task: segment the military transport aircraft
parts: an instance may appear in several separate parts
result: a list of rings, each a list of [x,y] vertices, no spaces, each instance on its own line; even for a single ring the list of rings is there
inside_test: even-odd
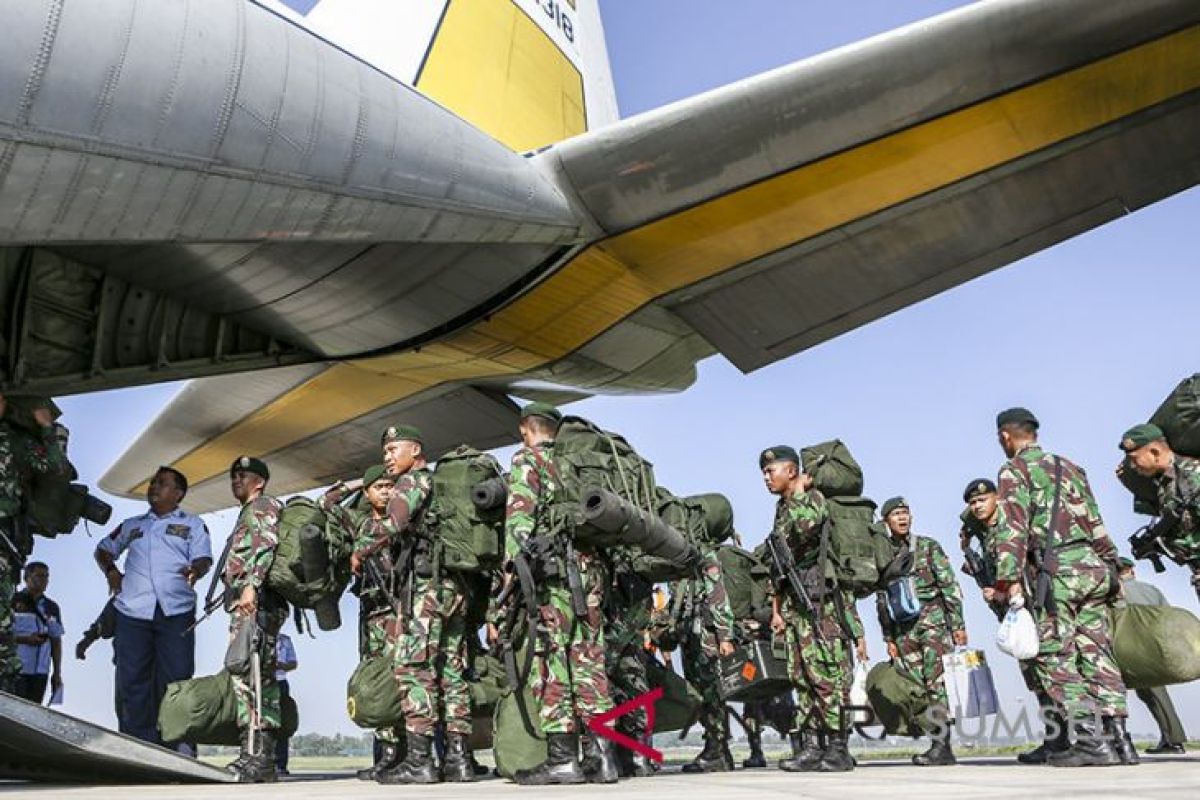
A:
[[[112,493],[139,497],[156,465],[171,462],[192,477],[191,511],[227,506],[226,465],[244,451],[268,457],[277,493],[305,490],[358,471],[384,420],[402,417],[423,427],[433,451],[465,440],[489,448],[512,441],[517,407],[509,396],[560,401],[597,394],[680,391],[694,380],[696,362],[717,352],[749,372],[1196,184],[1200,176],[1200,5],[1193,0],[989,0],[625,120],[618,118],[597,0],[171,0],[4,0],[0,78],[0,390],[58,395],[196,377],[100,481]],[[22,754],[44,752],[30,711],[5,698],[0,719],[26,727]],[[78,741],[105,740],[97,728]]]

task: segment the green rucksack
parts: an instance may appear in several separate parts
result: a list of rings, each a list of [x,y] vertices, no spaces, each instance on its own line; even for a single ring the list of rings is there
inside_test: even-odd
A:
[[[663,695],[655,704],[655,715],[654,734],[684,730],[696,722],[700,707],[703,703],[703,697],[684,677],[666,667],[656,659],[650,658],[647,662],[647,680],[651,690],[662,687]]]
[[[1145,689],[1192,681],[1200,678],[1200,620],[1187,609],[1168,606],[1129,605],[1112,610],[1112,633],[1113,651],[1127,689]]]
[[[721,544],[734,536],[735,531],[732,505],[725,495],[717,493],[709,493],[687,497],[685,501],[699,505],[702,512],[704,523],[703,527],[704,537],[710,544]]]
[[[770,607],[769,596],[770,569],[755,555],[733,545],[722,544],[717,549],[717,557],[721,567],[722,577],[727,597],[735,622],[752,619],[760,619],[764,612],[769,612]]]
[[[505,509],[503,505],[489,511],[480,511],[472,500],[472,491],[478,483],[504,475],[499,462],[492,456],[463,444],[441,456],[434,469],[432,498],[424,520],[435,530],[441,549],[441,566],[452,571],[470,573],[484,572],[498,568],[503,561]]]
[[[603,488],[641,509],[654,513],[658,502],[658,496],[652,464],[640,456],[621,435],[605,431],[581,417],[567,416],[561,422],[555,440],[552,456],[556,472],[563,485],[563,492],[557,503],[564,512],[560,524],[571,525],[574,540],[580,544],[603,547],[619,544],[619,537],[604,533],[581,523],[578,508],[585,492],[591,488]]]
[[[830,521],[822,535],[828,537],[828,549],[833,576],[841,588],[849,590],[860,600],[881,588],[881,578],[895,557],[895,552],[888,539],[874,524],[876,504],[866,497],[832,497],[826,499]]]
[[[877,718],[888,734],[915,737],[924,734],[923,716],[929,705],[929,699],[922,684],[905,672],[899,671],[891,661],[878,663],[868,673],[866,687],[869,702]]]
[[[229,673],[223,670],[214,675],[173,682],[168,685],[160,706],[157,724],[163,741],[213,745],[235,745],[240,743],[235,695]],[[288,738],[295,734],[299,721],[297,704],[291,696],[281,697],[281,737]]]
[[[289,603],[300,609],[314,609],[322,630],[334,630],[341,624],[336,604],[352,578],[349,561],[352,548],[353,531],[346,531],[329,519],[316,502],[306,497],[296,496],[286,502],[279,521],[279,543],[266,579],[267,586]]]
[[[1200,372],[1180,382],[1150,417],[1149,422],[1159,427],[1163,432],[1173,451],[1189,457],[1200,458]],[[1153,479],[1138,474],[1126,459],[1118,475],[1121,482],[1133,495],[1133,509],[1135,513],[1158,517],[1160,512],[1157,487]]]
[[[703,506],[689,498],[682,498],[674,495],[661,486],[657,488],[658,500],[656,510],[659,517],[664,522],[694,542],[705,535],[705,523]],[[630,568],[640,578],[651,583],[667,582],[690,577],[692,572],[665,558],[641,552],[635,552],[630,555]]]
[[[827,498],[836,497],[856,497],[862,494],[864,487],[863,471],[843,442],[837,439],[803,448],[800,453],[803,471],[813,478],[813,486]]]
[[[352,674],[347,685],[347,713],[351,720],[360,727],[370,729],[401,726],[404,719],[398,688],[395,679],[391,653],[383,653],[362,659]]]

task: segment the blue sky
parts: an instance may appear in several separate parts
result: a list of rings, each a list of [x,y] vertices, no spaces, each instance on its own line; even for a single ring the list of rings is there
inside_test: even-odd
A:
[[[867,493],[879,499],[902,493],[912,502],[918,532],[933,536],[954,554],[962,486],[976,476],[994,476],[1003,458],[994,438],[994,414],[1011,404],[1031,407],[1043,421],[1043,443],[1087,468],[1110,531],[1121,547],[1143,520],[1132,514],[1128,495],[1113,478],[1120,432],[1149,414],[1178,380],[1197,370],[1195,312],[1188,300],[1200,296],[1200,260],[1194,240],[1200,193],[1194,189],[747,376],[717,357],[701,363],[697,383],[683,394],[649,398],[596,398],[570,409],[626,434],[656,465],[659,482],[682,494],[722,490],[732,499],[744,539],[759,542],[772,522],[772,499],[763,490],[755,459],[763,447],[779,443],[799,445],[835,437],[845,439],[867,471]],[[628,116],[963,4],[917,0],[846,0],[840,3],[694,0],[658,0],[653,3],[601,0],[620,109]],[[179,388],[167,385],[70,398],[61,402],[72,431],[72,457],[86,480],[94,481]],[[342,688],[356,660],[352,601],[342,606],[347,625],[337,633],[296,640],[301,665],[292,682],[300,700],[303,730],[355,732],[344,713]],[[51,593],[64,607],[71,646],[105,599],[104,581],[90,559],[94,542],[80,533],[39,543],[35,556],[51,563]],[[67,711],[112,724],[110,646],[100,642],[84,664],[67,658]],[[986,646],[1004,703],[1011,709],[1029,700],[1012,661],[991,646],[996,624],[970,587],[965,585],[971,642]],[[203,625],[198,641],[197,674],[215,672],[223,652],[225,618],[221,614]],[[1197,603],[1180,568],[1172,565],[1165,576],[1152,578],[1173,603],[1195,610]],[[1172,689],[1178,709],[1194,735],[1200,728],[1200,687]],[[217,548],[234,522],[232,512],[207,517]],[[862,605],[874,658],[884,651],[869,604]],[[1146,710],[1131,696],[1133,731],[1154,731]],[[118,501],[117,518],[143,511],[142,504]]]

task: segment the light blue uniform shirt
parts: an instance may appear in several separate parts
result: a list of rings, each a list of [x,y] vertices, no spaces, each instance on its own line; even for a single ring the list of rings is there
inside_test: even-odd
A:
[[[119,528],[99,543],[96,550],[108,552],[115,559],[127,550],[122,588],[115,601],[116,609],[126,616],[142,620],[153,620],[156,606],[161,606],[164,615],[171,616],[195,611],[196,595],[181,572],[198,559],[212,557],[209,533],[199,517],[178,509],[160,518],[152,512],[125,520]]]
[[[61,639],[65,633],[63,625],[58,615],[57,605],[44,595],[37,601],[37,611],[16,611],[13,615],[13,636],[21,636],[45,633],[52,639]],[[17,652],[22,665],[21,670],[22,675],[49,675],[51,668],[51,644],[49,640],[37,645],[17,644]]]

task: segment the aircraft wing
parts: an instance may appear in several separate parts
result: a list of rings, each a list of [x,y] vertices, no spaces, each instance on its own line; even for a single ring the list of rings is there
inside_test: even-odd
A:
[[[1200,169],[1200,6],[1190,0],[996,0],[971,6],[567,140],[528,159],[574,216],[574,238],[559,231],[538,241],[538,273],[482,312],[458,317],[421,343],[281,372],[296,382],[229,405],[218,388],[200,406],[221,409],[202,427],[189,427],[189,395],[181,396],[104,478],[106,489],[138,493],[154,464],[170,459],[199,486],[219,487],[231,458],[246,451],[288,464],[286,489],[313,487],[353,463],[355,471],[375,458],[381,421],[404,418],[486,446],[512,430],[511,406],[502,394],[674,391],[691,384],[696,360],[718,351],[744,370],[753,370],[1196,184]],[[364,448],[355,458],[338,450],[343,442]],[[461,406],[440,400],[463,391]]]

